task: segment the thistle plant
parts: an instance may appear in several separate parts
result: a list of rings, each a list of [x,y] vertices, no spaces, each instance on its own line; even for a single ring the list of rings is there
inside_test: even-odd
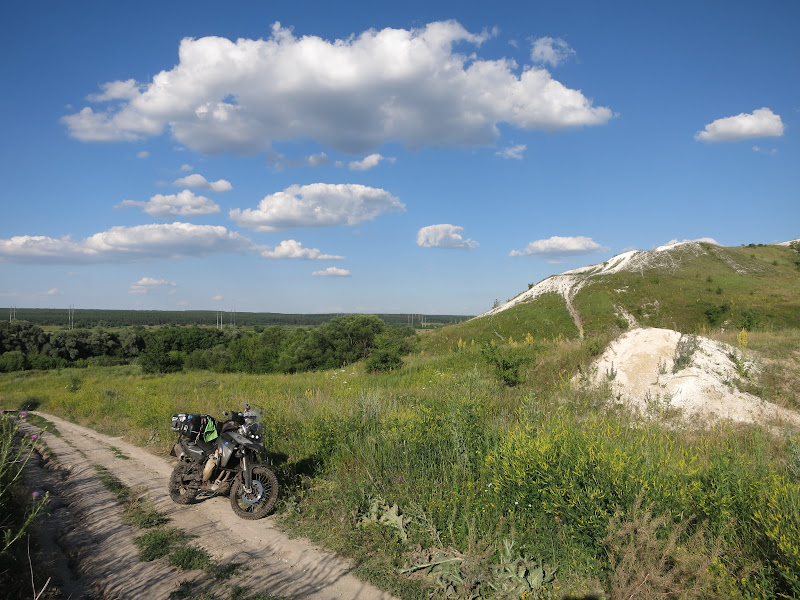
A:
[[[12,514],[15,501],[13,491],[20,484],[23,469],[32,456],[38,439],[37,433],[24,435],[20,432],[18,420],[3,414],[0,418],[0,514],[6,515],[3,519],[2,538],[0,542],[0,555],[6,554],[15,542],[27,533],[35,520],[44,509],[50,495],[34,491],[31,495],[31,504],[21,519],[9,524],[6,519]],[[28,414],[22,410],[18,415],[23,418]]]

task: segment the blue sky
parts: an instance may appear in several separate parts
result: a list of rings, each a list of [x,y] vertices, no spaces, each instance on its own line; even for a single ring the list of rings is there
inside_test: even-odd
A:
[[[602,261],[626,249],[650,249],[673,240],[711,238],[725,245],[780,242],[800,236],[800,35],[800,2],[469,2],[453,3],[293,2],[10,2],[0,6],[2,210],[0,221],[0,306],[188,310],[193,309],[284,312],[371,312],[480,314],[551,274]]]

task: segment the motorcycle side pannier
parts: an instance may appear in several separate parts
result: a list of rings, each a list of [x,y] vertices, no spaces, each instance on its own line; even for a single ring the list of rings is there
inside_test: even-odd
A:
[[[196,414],[177,413],[179,414],[173,414],[170,427],[173,431],[177,431],[183,436],[193,438],[197,436],[201,431],[201,420],[204,415]]]

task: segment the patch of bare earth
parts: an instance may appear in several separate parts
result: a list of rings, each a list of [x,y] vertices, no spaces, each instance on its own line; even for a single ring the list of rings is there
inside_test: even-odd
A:
[[[639,328],[627,332],[612,342],[594,364],[590,378],[593,383],[608,382],[618,400],[643,414],[656,415],[672,410],[680,412],[686,420],[696,423],[711,423],[726,420],[742,423],[757,423],[777,430],[781,429],[800,430],[800,413],[771,403],[739,389],[741,380],[758,376],[758,364],[750,359],[738,349],[723,343],[699,336],[685,336],[674,330],[651,328]],[[675,362],[681,351],[688,354],[687,364],[673,373]]]
[[[42,491],[50,491],[53,507],[41,527],[42,534],[56,543],[51,550],[49,571],[55,573],[53,585],[62,589],[63,597],[117,599],[165,599],[184,582],[195,583],[195,590],[228,598],[233,585],[244,587],[248,594],[267,593],[278,598],[388,600],[394,597],[352,576],[353,565],[345,560],[325,552],[303,539],[291,539],[276,528],[271,518],[254,521],[244,521],[232,513],[228,497],[212,496],[187,506],[176,505],[169,497],[167,486],[173,464],[119,438],[114,438],[37,411],[56,426],[62,437],[46,433],[41,437],[51,451],[58,470],[37,468],[49,466],[43,461],[29,469],[28,482]],[[114,496],[103,487],[94,465],[101,465],[128,487],[142,490],[153,502],[155,509],[170,519],[169,525],[196,537],[189,544],[202,548],[220,565],[235,563],[245,566],[233,578],[219,582],[203,571],[184,571],[171,567],[165,558],[150,562],[141,562],[132,539],[143,531],[123,524],[120,507]],[[58,573],[56,553],[60,547],[68,555],[71,569]]]

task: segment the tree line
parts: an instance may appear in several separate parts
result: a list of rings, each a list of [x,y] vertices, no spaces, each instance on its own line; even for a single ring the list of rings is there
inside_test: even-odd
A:
[[[71,325],[76,328],[151,326],[222,326],[226,327],[311,326],[321,325],[341,315],[336,313],[318,314],[292,314],[197,310],[177,311],[86,309],[19,308],[0,308],[4,313],[40,326],[59,327]],[[441,325],[458,323],[471,317],[460,315],[423,315],[403,313],[399,314],[376,314],[388,326],[436,327]]]
[[[100,327],[47,332],[37,325],[24,321],[0,322],[0,373],[33,369],[43,370],[94,365],[105,366],[135,362],[147,373],[165,373],[186,370],[208,370],[217,372],[288,373],[335,368],[364,359],[369,370],[373,371],[397,368],[402,365],[402,356],[412,350],[415,337],[413,329],[406,327],[389,327],[378,317],[371,315],[348,315],[333,318],[326,323],[311,328],[255,327],[252,331],[240,328],[184,327],[166,327],[151,329],[136,327],[111,330]]]

